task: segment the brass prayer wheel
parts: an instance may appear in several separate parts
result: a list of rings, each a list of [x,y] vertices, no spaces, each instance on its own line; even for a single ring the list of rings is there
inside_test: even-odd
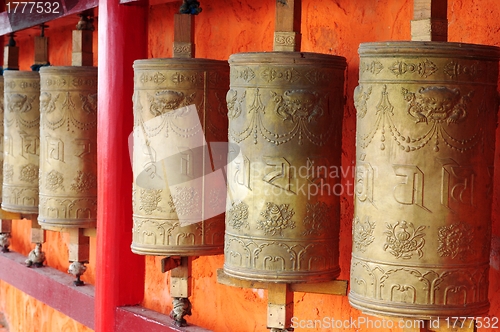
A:
[[[4,156],[3,158],[4,144],[4,127],[3,123],[4,117],[4,80],[3,76],[0,75],[0,178],[3,182],[3,162]],[[1,203],[2,191],[2,186],[0,186],[0,201]]]
[[[40,134],[41,143],[40,150],[40,183],[39,194],[40,202],[38,220],[43,229],[51,226],[84,228],[95,227],[97,215],[97,67],[74,66],[58,67],[41,67],[40,72],[40,111],[41,115]]]
[[[39,132],[40,110],[39,112],[40,80],[38,72],[18,71],[6,70],[4,74],[4,150],[2,204],[2,209],[11,212],[33,214],[38,212],[38,205],[39,151],[40,147]]]
[[[344,101],[344,75],[346,60],[342,57],[322,54],[291,52],[236,53],[230,56],[230,89],[227,95],[230,149],[228,159],[228,196],[226,217],[224,273],[240,279],[289,283],[325,281],[334,279],[340,274],[338,245],[339,227],[339,197],[343,189],[340,183],[341,132]],[[239,149],[232,148],[232,144],[237,145]]]
[[[217,188],[209,184],[210,175],[215,171],[210,161],[217,163],[221,156],[209,153],[205,143],[226,142],[222,143],[227,150],[227,110],[224,100],[229,84],[229,67],[226,61],[204,59],[177,58],[138,60],[134,62],[134,138],[133,161],[134,176],[133,195],[133,228],[132,251],[136,254],[193,256],[221,254],[223,250],[226,186],[222,177]],[[157,170],[146,177],[151,183],[140,182],[142,176],[153,169]],[[182,114],[192,117],[186,122]]]
[[[422,318],[472,316],[488,313],[488,284],[495,135],[498,100],[497,85],[500,48],[468,44],[414,41],[360,44],[360,61],[359,84],[354,93],[354,102],[357,112],[357,126],[356,147],[357,165],[351,272],[351,287],[349,298],[351,305],[367,313],[391,316]]]

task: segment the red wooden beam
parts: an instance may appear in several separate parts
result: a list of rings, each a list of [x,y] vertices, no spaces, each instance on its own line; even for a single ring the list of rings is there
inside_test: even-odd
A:
[[[210,330],[195,326],[189,326],[180,328],[174,325],[174,321],[169,316],[137,306],[131,306],[129,307],[118,307],[116,313],[116,332],[144,331],[151,332],[209,332]]]
[[[25,264],[26,257],[18,253],[12,251],[7,253],[0,253],[0,279],[29,295],[92,329],[94,328],[94,286],[88,285],[77,287],[73,285],[74,277],[70,275],[49,267],[37,268],[28,268]]]
[[[116,307],[137,304],[143,301],[145,268],[144,257],[132,253],[130,249],[132,238],[132,169],[130,163],[128,148],[128,137],[133,128],[133,107],[132,103],[133,85],[133,60],[147,58],[147,18],[148,6],[139,4],[127,5],[120,5],[118,0],[100,0],[98,10],[98,36],[99,40],[98,57],[98,182],[98,207],[96,277],[96,294],[95,331],[100,332],[114,331],[116,319]]]
[[[6,7],[3,12],[0,13],[0,35],[4,35],[8,33],[18,31],[45,23],[65,16],[77,14],[88,9],[97,7],[99,0],[53,0],[44,2],[36,1],[38,3],[43,3],[42,7],[31,6],[31,5],[25,7],[20,5],[16,8],[13,2],[10,7]]]

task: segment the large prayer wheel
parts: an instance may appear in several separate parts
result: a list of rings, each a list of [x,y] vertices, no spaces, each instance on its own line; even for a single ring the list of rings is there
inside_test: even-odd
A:
[[[134,177],[133,198],[133,230],[132,251],[136,254],[193,256],[221,254],[223,250],[226,185],[222,176],[215,182],[210,180],[222,166],[220,162],[221,149],[216,149],[220,153],[210,153],[207,144],[212,148],[215,142],[224,142],[222,148],[227,150],[227,109],[224,101],[229,83],[229,67],[226,61],[202,59],[138,59],[134,64],[134,114],[135,118],[133,160]]]
[[[95,227],[97,215],[97,67],[88,67],[70,66],[66,67],[41,67],[40,72],[41,87],[40,92],[40,105],[41,119],[40,132],[41,144],[40,153],[40,204],[38,220],[42,228],[54,227],[75,227],[80,228]]]
[[[40,110],[39,112],[40,81],[38,72],[18,71],[6,70],[4,74],[4,147],[3,176],[2,209],[11,212],[31,214],[36,214],[38,210],[39,151],[40,147],[39,132]]]
[[[344,57],[310,53],[288,52],[269,52],[265,53],[244,53],[231,55],[229,61],[231,70],[230,89],[227,95],[230,146],[228,176],[228,196],[226,217],[224,273],[242,279],[289,283],[332,280],[339,275],[339,196],[344,192],[340,182],[341,132],[344,101],[344,72],[347,64]],[[232,144],[237,145],[239,149],[231,149]]]
[[[494,156],[498,103],[497,93],[499,48],[486,46],[452,43],[428,42],[361,43],[359,86],[355,89],[354,100],[357,111],[357,166],[351,273],[350,304],[367,313],[405,317],[429,318],[439,316],[453,317],[464,316],[474,317],[488,312],[488,284]]]

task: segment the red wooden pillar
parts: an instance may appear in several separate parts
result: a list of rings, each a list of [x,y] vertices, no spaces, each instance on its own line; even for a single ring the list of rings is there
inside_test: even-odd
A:
[[[135,59],[147,58],[147,5],[142,5],[137,2],[125,5],[119,4],[119,0],[99,0],[98,31],[98,172],[99,179],[98,192],[98,216],[95,307],[95,332],[115,331],[116,307],[137,304],[143,300],[145,267],[143,257],[131,253],[130,247],[132,236],[132,173],[128,149],[128,137],[133,127],[133,108],[132,104],[133,84],[133,73],[132,64]]]

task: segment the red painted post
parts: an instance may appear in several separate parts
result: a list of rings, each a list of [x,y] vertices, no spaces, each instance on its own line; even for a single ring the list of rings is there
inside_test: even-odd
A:
[[[143,300],[145,267],[143,257],[132,254],[130,247],[132,236],[132,173],[128,149],[128,138],[133,126],[133,108],[132,104],[133,84],[133,71],[132,67],[134,59],[147,58],[147,6],[136,2],[130,5],[120,5],[118,0],[100,0],[98,10],[98,165],[98,209],[95,311],[95,332],[115,331],[116,310],[118,306],[138,304]]]

